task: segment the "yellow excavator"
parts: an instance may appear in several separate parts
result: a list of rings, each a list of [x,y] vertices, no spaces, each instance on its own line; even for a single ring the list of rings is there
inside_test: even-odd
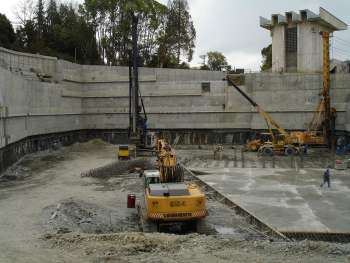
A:
[[[253,100],[229,78],[231,77],[227,75],[227,79],[236,90],[252,105],[263,118],[267,125],[269,132],[260,134],[259,138],[248,142],[245,146],[245,150],[256,151],[264,155],[282,154],[287,155],[299,154],[303,147],[303,146],[299,138],[293,134],[289,133],[283,128],[266,112]],[[275,134],[274,130],[278,131]]]
[[[144,232],[150,232],[159,231],[163,225],[170,226],[176,225],[181,227],[196,226],[199,220],[207,216],[206,201],[205,195],[197,185],[193,183],[184,183],[184,173],[183,169],[177,162],[176,153],[166,141],[158,138],[156,147],[157,157],[157,170],[145,170],[143,174],[144,188],[144,195],[141,201],[137,206],[142,227]]]
[[[142,176],[144,188],[144,192],[137,205],[139,215],[142,227],[145,232],[154,231],[158,231],[162,225],[191,225],[207,215],[206,203],[206,199],[205,195],[197,185],[193,183],[188,183],[184,181],[184,172],[182,167],[177,161],[177,157],[175,152],[169,144],[163,139],[155,139],[151,132],[147,130],[147,116],[141,93],[139,88],[138,77],[138,45],[137,40],[138,16],[132,13],[132,50],[129,54],[130,59],[129,64],[129,140],[136,145],[138,153],[143,152],[155,152],[157,156],[157,170],[144,170]]]

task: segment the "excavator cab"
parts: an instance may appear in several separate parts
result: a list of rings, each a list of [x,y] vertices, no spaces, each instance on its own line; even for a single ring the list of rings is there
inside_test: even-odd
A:
[[[144,173],[144,184],[145,188],[148,188],[150,184],[159,184],[160,182],[160,174],[159,170],[145,170]]]

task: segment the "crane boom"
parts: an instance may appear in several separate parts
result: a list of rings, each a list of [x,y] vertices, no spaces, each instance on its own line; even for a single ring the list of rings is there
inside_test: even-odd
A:
[[[233,86],[252,106],[256,108],[256,109],[259,113],[265,120],[272,135],[273,137],[273,134],[271,130],[271,126],[275,128],[281,134],[282,134],[287,137],[289,136],[288,132],[283,128],[266,112],[251,98],[241,89],[231,80],[229,76],[227,76],[227,79]]]

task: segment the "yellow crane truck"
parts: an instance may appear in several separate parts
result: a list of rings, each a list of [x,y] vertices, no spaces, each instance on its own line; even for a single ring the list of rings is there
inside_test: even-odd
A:
[[[263,155],[282,154],[287,155],[298,154],[302,150],[303,146],[301,141],[299,137],[292,133],[288,132],[282,127],[266,112],[253,100],[231,80],[229,76],[227,76],[227,79],[231,84],[252,106],[256,108],[257,112],[262,116],[266,123],[269,131],[268,133],[262,133],[258,139],[250,141],[245,145],[246,150],[257,151]],[[275,134],[274,130],[278,131]]]
[[[158,170],[147,170],[143,172],[144,190],[144,194],[137,206],[142,227],[144,232],[150,232],[159,231],[162,225],[180,225],[181,227],[196,226],[199,220],[207,216],[206,201],[205,195],[197,185],[193,183],[188,183],[184,182],[184,173],[183,169],[177,162],[176,153],[165,140],[157,140],[157,162]]]

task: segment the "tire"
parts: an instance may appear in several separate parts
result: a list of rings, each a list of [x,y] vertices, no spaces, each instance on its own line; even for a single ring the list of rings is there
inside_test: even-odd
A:
[[[296,152],[294,148],[290,147],[286,147],[285,150],[285,155],[288,156],[294,155]]]
[[[262,150],[262,154],[266,156],[272,156],[273,154],[273,149],[269,147],[264,147]]]

